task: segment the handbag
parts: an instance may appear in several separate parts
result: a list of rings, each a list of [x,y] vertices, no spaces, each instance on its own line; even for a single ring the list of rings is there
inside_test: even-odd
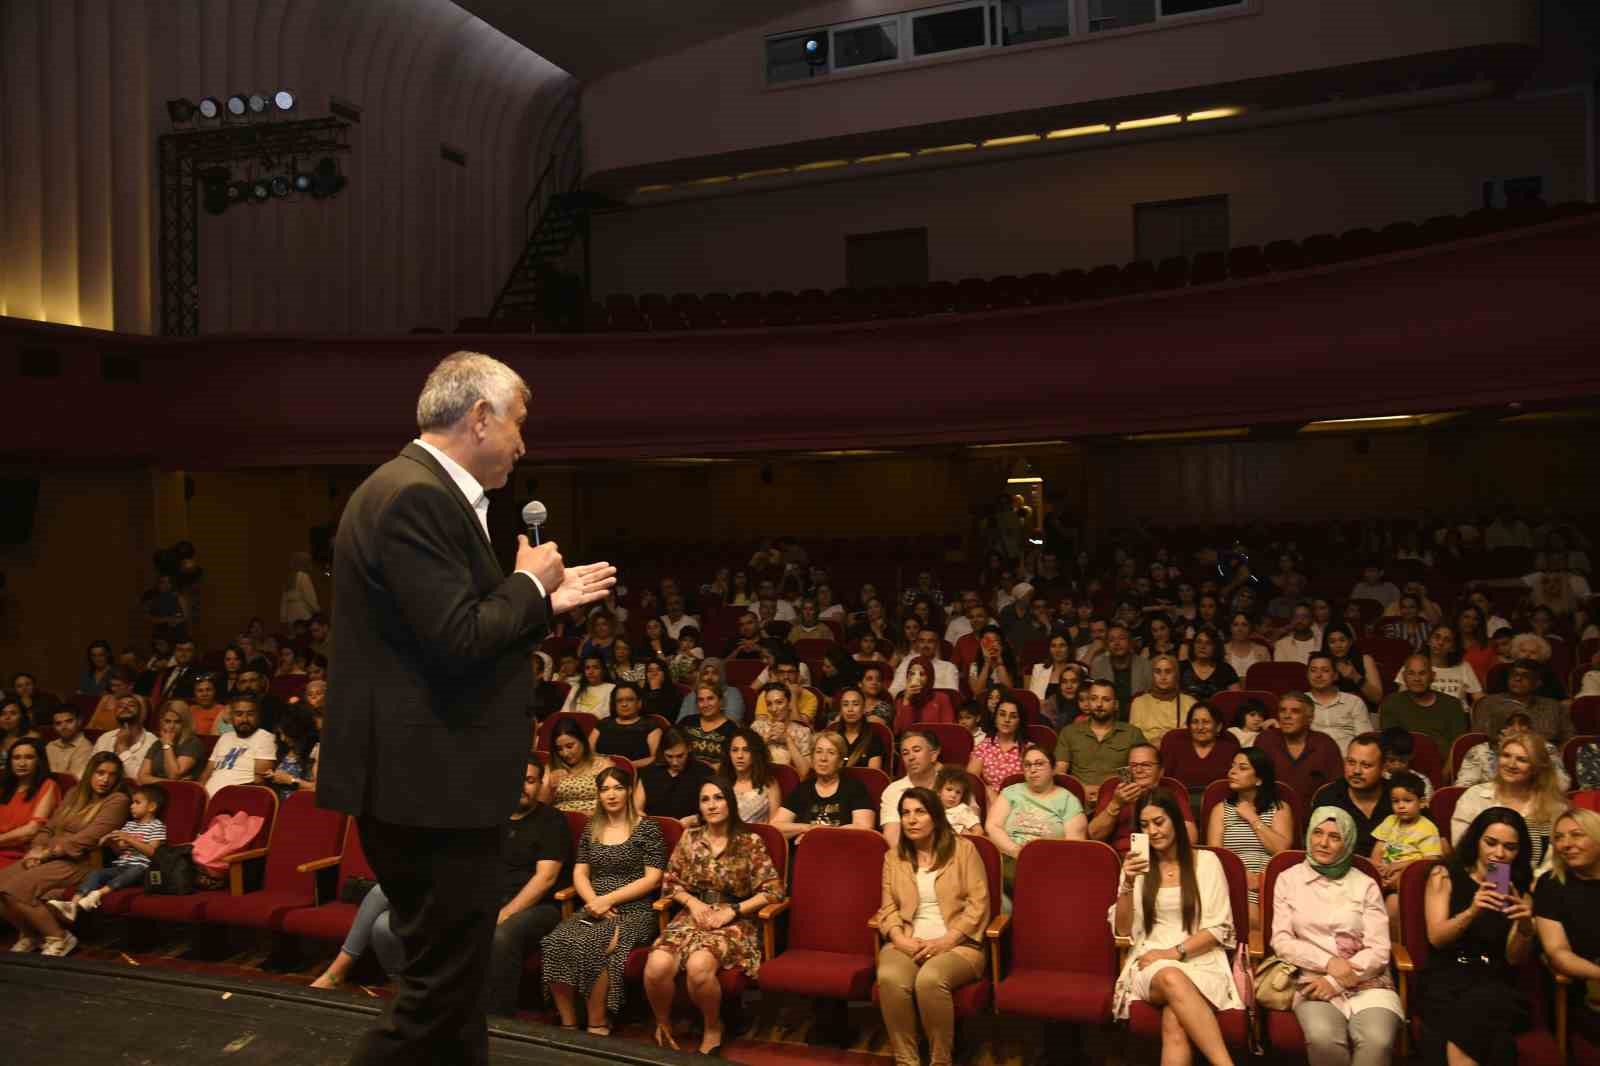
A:
[[[196,892],[195,880],[196,868],[191,856],[192,845],[169,846],[164,844],[156,848],[146,873],[145,888],[150,895],[186,895]]]
[[[1255,970],[1254,994],[1256,1003],[1265,1009],[1284,1011],[1292,1009],[1296,988],[1297,968],[1280,958],[1270,957],[1258,964]]]
[[[339,890],[339,902],[359,905],[370,891],[378,885],[377,880],[355,875],[349,875]]]

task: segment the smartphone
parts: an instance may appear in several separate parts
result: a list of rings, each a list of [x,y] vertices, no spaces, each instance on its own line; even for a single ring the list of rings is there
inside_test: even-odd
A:
[[[1492,889],[1503,896],[1509,897],[1511,889],[1510,880],[1510,867],[1506,864],[1495,862],[1488,862],[1486,866],[1486,879]]]
[[[1133,782],[1132,771],[1130,767],[1125,765],[1117,768],[1117,777],[1122,784],[1127,784]]]
[[[597,919],[586,912],[580,912],[578,915],[578,920],[580,924],[589,925],[596,925]]]
[[[1140,856],[1148,863],[1149,859],[1149,838],[1147,833],[1141,832],[1130,833],[1129,857]]]

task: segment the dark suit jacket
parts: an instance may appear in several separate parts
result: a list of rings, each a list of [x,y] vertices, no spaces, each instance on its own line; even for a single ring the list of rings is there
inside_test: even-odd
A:
[[[339,652],[330,665],[326,721],[321,743],[317,796],[323,806],[396,824],[448,828],[501,826],[516,807],[531,737],[528,709],[533,694],[529,654],[548,626],[551,606],[528,576],[504,573],[468,501],[439,463],[414,442],[376,471],[354,493],[344,511],[334,543],[333,626]]]

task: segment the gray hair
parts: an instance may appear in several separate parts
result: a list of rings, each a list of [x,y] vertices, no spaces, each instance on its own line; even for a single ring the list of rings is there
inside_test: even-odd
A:
[[[1313,700],[1307,693],[1298,691],[1287,691],[1280,694],[1278,700],[1280,704],[1284,701],[1292,701],[1300,703],[1308,714],[1314,715],[1316,706]]]
[[[486,354],[459,350],[448,356],[433,369],[425,382],[417,403],[417,425],[422,432],[445,430],[459,422],[479,400],[485,401],[498,416],[507,417],[518,394],[526,402],[531,396],[531,391],[523,379],[510,367]]]

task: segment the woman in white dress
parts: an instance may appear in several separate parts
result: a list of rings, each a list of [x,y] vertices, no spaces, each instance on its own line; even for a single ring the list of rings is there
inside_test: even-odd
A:
[[[1162,1018],[1163,1063],[1190,1062],[1196,1049],[1214,1066],[1232,1066],[1233,1060],[1221,1034],[1215,1011],[1243,1008],[1233,977],[1229,953],[1236,943],[1228,885],[1220,860],[1209,851],[1197,850],[1188,839],[1178,801],[1167,789],[1155,789],[1146,797],[1139,813],[1139,825],[1149,839],[1149,857],[1131,851],[1125,862],[1118,897],[1110,915],[1115,933],[1131,937],[1132,946],[1114,992],[1114,1016],[1126,1019],[1131,1001],[1142,1000],[1160,1009]]]

